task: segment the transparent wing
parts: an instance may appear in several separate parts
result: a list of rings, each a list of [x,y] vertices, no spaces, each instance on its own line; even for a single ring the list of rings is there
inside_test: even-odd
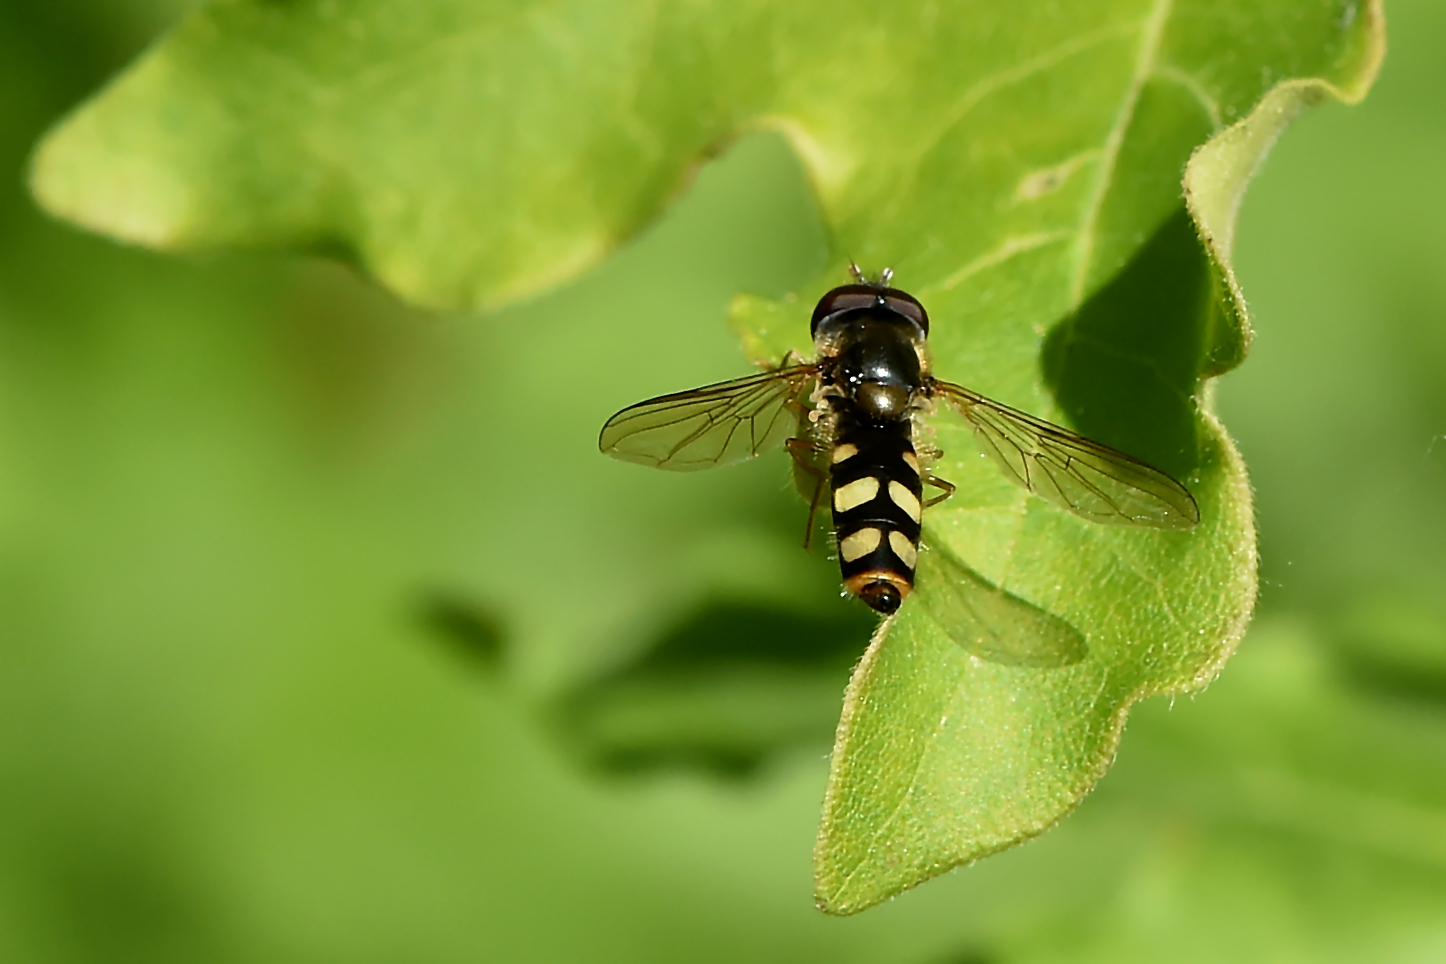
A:
[[[1084,636],[1073,625],[990,583],[942,546],[931,546],[920,558],[917,595],[924,610],[951,638],[973,656],[1002,665],[1047,668],[1067,666],[1084,660],[1089,652]]]
[[[1098,523],[1146,526],[1174,530],[1190,529],[1200,521],[1199,509],[1190,493],[1170,476],[1128,455],[956,385],[936,380],[933,387],[950,401],[972,425],[985,450],[1015,483],[1082,517]]]
[[[644,401],[620,411],[603,426],[598,444],[604,453],[618,459],[675,471],[692,471],[740,462],[783,444],[796,427],[796,414],[788,407],[818,370],[815,365],[796,365]]]

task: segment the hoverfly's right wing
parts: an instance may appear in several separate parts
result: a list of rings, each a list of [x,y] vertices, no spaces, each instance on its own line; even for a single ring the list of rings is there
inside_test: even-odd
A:
[[[964,417],[973,428],[985,451],[1012,481],[1079,516],[1098,523],[1142,526],[1171,530],[1189,530],[1201,520],[1198,506],[1186,488],[1168,475],[1124,453],[954,384],[935,380],[934,386]]]
[[[817,372],[816,364],[791,366],[644,401],[618,412],[604,425],[599,440],[600,451],[614,458],[674,471],[693,471],[741,462],[782,444],[795,431],[797,415],[790,407]]]

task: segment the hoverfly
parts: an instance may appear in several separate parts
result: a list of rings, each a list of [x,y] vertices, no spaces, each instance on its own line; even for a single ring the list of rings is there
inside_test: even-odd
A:
[[[1094,522],[1183,530],[1199,523],[1199,508],[1186,488],[1166,474],[1130,456],[931,374],[928,313],[915,297],[890,286],[891,270],[870,282],[852,265],[855,283],[833,288],[818,302],[810,322],[817,358],[810,363],[789,356],[777,369],[641,402],[617,412],[601,429],[599,449],[615,458],[675,471],[699,470],[739,462],[785,444],[802,470],[816,480],[808,530],[826,484],[830,491],[835,540],[845,588],[879,613],[893,614],[912,590],[919,551],[923,510],[949,497],[955,487],[926,468],[943,453],[921,439],[922,420],[934,414],[936,399],[942,398],[971,425],[982,448],[1011,480],[1058,506]],[[925,484],[940,492],[924,502]]]

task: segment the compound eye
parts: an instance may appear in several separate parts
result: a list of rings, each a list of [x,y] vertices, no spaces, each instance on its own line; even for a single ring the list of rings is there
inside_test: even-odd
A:
[[[878,304],[882,291],[875,286],[856,284],[834,288],[823,296],[818,303],[813,313],[811,326],[815,333],[819,324],[823,319],[840,312],[871,307]]]
[[[925,335],[929,333],[929,325],[927,313],[919,302],[910,295],[897,289],[888,289],[884,294],[884,301],[888,308],[908,318],[918,324]]]

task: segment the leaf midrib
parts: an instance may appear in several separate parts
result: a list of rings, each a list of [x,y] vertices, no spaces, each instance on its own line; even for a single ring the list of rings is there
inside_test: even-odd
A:
[[[1114,123],[1105,141],[1099,171],[1080,229],[1075,268],[1070,287],[1069,306],[1071,311],[1078,309],[1083,303],[1094,247],[1097,223],[1112,182],[1120,150],[1138,104],[1142,89],[1154,71],[1164,30],[1173,7],[1173,0],[1157,0],[1141,26],[1141,41],[1134,71]]]

